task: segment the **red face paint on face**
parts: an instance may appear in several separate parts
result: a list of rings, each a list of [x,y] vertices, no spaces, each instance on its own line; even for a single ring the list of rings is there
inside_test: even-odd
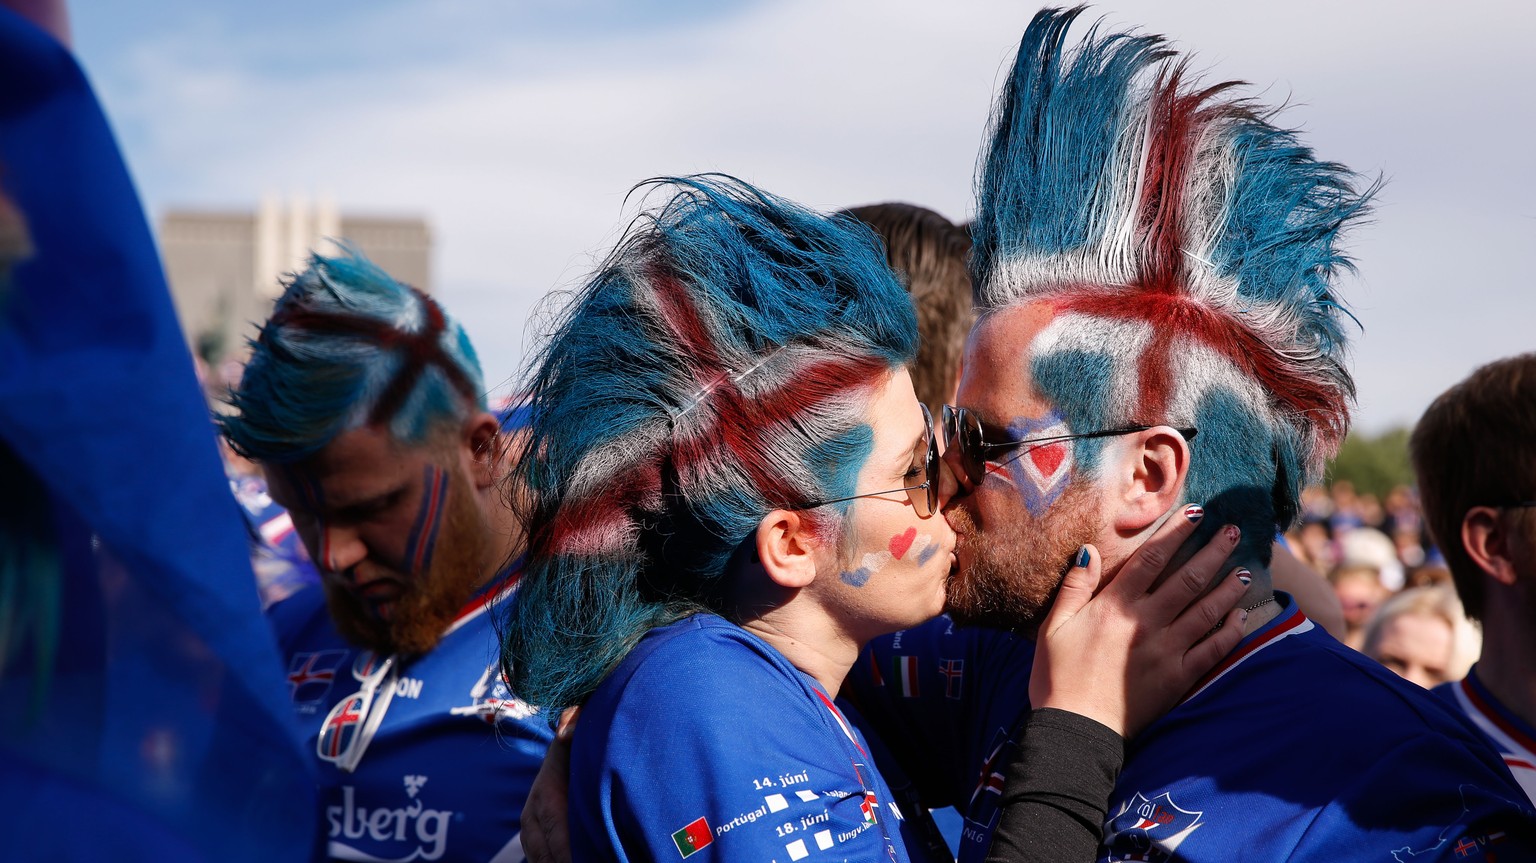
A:
[[[855,491],[873,495],[850,501],[843,524],[842,560],[836,574],[837,602],[844,607],[844,618],[865,627],[869,636],[911,627],[941,611],[955,537],[941,515],[921,518],[905,490],[875,495],[875,490],[898,489],[919,481],[927,453],[926,424],[906,371],[897,372],[872,401],[867,414],[875,435],[871,453],[857,479]]]
[[[447,472],[433,463],[424,466],[421,501],[407,541],[405,560],[408,571],[418,576],[427,571],[433,556],[439,528],[447,510],[446,499],[449,489]]]

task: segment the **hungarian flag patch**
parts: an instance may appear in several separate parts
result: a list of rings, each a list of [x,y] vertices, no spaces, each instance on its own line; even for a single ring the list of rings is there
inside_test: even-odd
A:
[[[705,817],[700,817],[672,835],[672,838],[682,858],[685,859],[713,843],[713,836]]]

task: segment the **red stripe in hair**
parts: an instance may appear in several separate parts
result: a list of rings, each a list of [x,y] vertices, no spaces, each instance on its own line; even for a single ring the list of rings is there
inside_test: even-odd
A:
[[[1187,340],[1208,348],[1230,361],[1243,374],[1257,381],[1287,412],[1307,414],[1319,423],[1325,440],[1335,444],[1343,437],[1346,395],[1299,371],[1275,353],[1274,349],[1240,320],[1183,295],[1141,291],[1113,292],[1091,291],[1054,297],[1051,301],[1057,313],[1072,312],[1119,321],[1144,322],[1150,325],[1152,338],[1138,360],[1139,386],[1138,409],[1146,420],[1164,420],[1174,385],[1171,375],[1174,340]]]
[[[1144,253],[1138,279],[1141,286],[1154,291],[1179,293],[1185,283],[1186,263],[1183,256],[1185,196],[1190,180],[1189,171],[1195,163],[1195,149],[1209,124],[1223,114],[1231,111],[1230,106],[1200,107],[1233,83],[1219,84],[1196,92],[1180,94],[1179,90],[1186,64],[1181,63],[1159,80],[1154,89],[1150,108],[1147,147],[1141,197],[1136,206],[1137,218],[1136,231]]]

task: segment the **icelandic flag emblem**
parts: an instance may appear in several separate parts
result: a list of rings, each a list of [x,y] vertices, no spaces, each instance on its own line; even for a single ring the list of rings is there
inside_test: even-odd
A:
[[[875,825],[877,822],[876,811],[878,807],[878,800],[873,792],[866,791],[861,806],[865,825]]]
[[[685,859],[713,843],[713,835],[705,817],[701,816],[681,829],[672,834],[672,838],[682,858]]]
[[[964,660],[950,659],[941,661],[939,671],[945,678],[945,698],[958,701],[962,696],[962,691],[964,671]]]
[[[317,752],[327,760],[335,761],[350,749],[365,716],[363,695],[361,693],[350,696],[333,709],[321,731],[317,744]]]
[[[327,650],[318,652],[298,653],[293,656],[287,676],[291,689],[291,697],[295,705],[305,706],[320,703],[329,692],[337,671],[346,655],[347,650]]]

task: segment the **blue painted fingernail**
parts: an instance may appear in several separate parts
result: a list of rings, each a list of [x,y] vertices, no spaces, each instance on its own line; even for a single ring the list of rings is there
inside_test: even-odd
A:
[[[1076,558],[1075,565],[1080,568],[1086,568],[1090,562],[1090,554],[1086,546],[1082,546],[1080,549]]]
[[[1197,522],[1202,519],[1205,513],[1203,507],[1197,504],[1191,504],[1184,509],[1184,514],[1187,519],[1192,522]]]
[[[1235,573],[1236,577],[1241,581],[1244,586],[1248,586],[1252,582],[1251,571],[1246,568],[1240,568]]]

